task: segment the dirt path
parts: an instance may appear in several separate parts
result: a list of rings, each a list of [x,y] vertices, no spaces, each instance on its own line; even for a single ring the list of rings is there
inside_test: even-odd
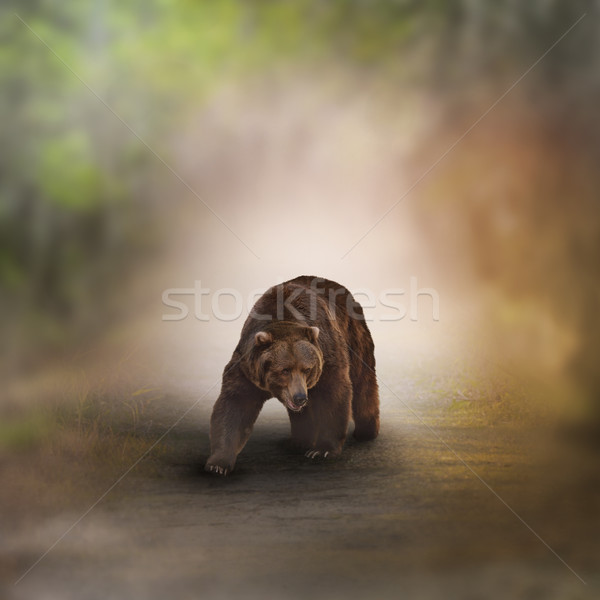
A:
[[[349,442],[340,460],[314,464],[292,453],[286,442],[288,427],[285,413],[275,400],[267,404],[233,476],[223,481],[205,475],[200,468],[208,452],[207,405],[193,411],[169,435],[169,449],[156,478],[141,478],[133,473],[121,482],[121,494],[104,499],[15,587],[7,583],[3,596],[14,599],[201,598],[421,598],[596,598],[599,590],[600,484],[597,473],[579,456],[542,444],[539,431],[508,425],[493,427],[463,426],[450,421],[430,427],[425,399],[408,409],[384,390],[382,435],[368,445]],[[69,511],[3,540],[3,554],[16,557],[8,575],[23,573],[81,514]],[[181,398],[181,407],[194,400]],[[546,547],[529,526],[553,549]]]

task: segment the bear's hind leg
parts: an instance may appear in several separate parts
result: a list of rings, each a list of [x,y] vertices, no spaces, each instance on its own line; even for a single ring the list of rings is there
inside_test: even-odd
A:
[[[360,370],[360,375],[356,376],[353,382],[353,395],[352,408],[353,418],[355,425],[353,437],[359,441],[368,441],[376,438],[379,432],[379,400],[378,387],[375,372],[363,364]]]

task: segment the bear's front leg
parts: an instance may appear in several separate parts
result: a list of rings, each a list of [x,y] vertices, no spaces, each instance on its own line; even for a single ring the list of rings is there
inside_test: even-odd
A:
[[[220,475],[226,475],[233,470],[238,455],[245,445],[251,433],[252,429],[265,400],[265,394],[245,378],[240,370],[232,378],[231,373],[232,369],[226,368],[220,395],[215,404],[211,418],[210,431],[211,453],[205,465],[205,470]]]
[[[288,409],[288,413],[291,426],[291,435],[292,445],[297,449],[303,451],[313,447],[316,436],[316,430],[312,413],[311,406],[307,406],[300,412],[294,412]]]
[[[346,438],[351,413],[352,387],[349,379],[338,375],[338,377],[332,377],[332,385],[322,385],[319,381],[319,389],[314,391],[310,400],[310,406],[317,429],[315,442],[305,455],[312,459],[338,456],[341,452]]]

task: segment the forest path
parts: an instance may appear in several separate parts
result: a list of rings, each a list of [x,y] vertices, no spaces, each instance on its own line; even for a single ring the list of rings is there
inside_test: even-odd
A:
[[[317,463],[293,453],[287,443],[289,424],[284,410],[275,399],[267,403],[232,476],[222,479],[205,474],[201,468],[208,453],[208,417],[217,390],[169,432],[156,476],[147,477],[133,471],[119,485],[119,493],[108,495],[17,584],[5,587],[6,596],[16,600],[66,598],[88,599],[239,598],[398,598],[595,598],[600,590],[600,574],[597,558],[600,554],[600,482],[594,464],[571,449],[544,443],[544,433],[534,428],[508,423],[489,426],[462,423],[458,413],[446,410],[442,420],[434,398],[416,382],[394,376],[394,371],[381,365],[379,381],[396,382],[382,387],[382,431],[377,441],[360,444],[350,438],[340,458]],[[69,511],[4,540],[4,550],[16,557],[10,575],[23,573],[81,514]],[[173,423],[196,398],[184,395],[170,403],[163,421]],[[162,430],[158,427],[147,434],[155,438]]]

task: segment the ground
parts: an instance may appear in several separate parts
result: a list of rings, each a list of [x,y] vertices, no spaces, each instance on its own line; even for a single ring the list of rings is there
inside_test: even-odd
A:
[[[216,478],[201,471],[209,451],[208,418],[219,388],[187,389],[161,398],[140,417],[137,438],[149,446],[167,432],[157,447],[104,497],[14,586],[15,582],[73,525],[145,448],[127,447],[127,457],[79,502],[68,498],[36,511],[5,512],[0,539],[1,595],[10,599],[201,598],[476,598],[596,598],[600,589],[599,538],[600,477],[594,456],[532,420],[510,419],[500,409],[478,416],[463,406],[474,390],[462,389],[457,400],[455,379],[433,376],[430,363],[398,369],[396,357],[381,358],[379,363],[382,406],[381,435],[371,443],[348,442],[340,459],[312,463],[288,446],[289,423],[285,411],[275,399],[268,402],[231,478]],[[50,478],[38,487],[42,495],[63,472],[51,470]],[[211,363],[205,369],[217,380],[219,374]],[[169,431],[189,406],[195,407]],[[13,480],[13,498],[22,492]],[[85,486],[90,479],[82,471],[80,480]],[[207,398],[194,405],[207,389]],[[501,392],[494,400],[503,404]],[[111,435],[120,435],[115,424]]]

